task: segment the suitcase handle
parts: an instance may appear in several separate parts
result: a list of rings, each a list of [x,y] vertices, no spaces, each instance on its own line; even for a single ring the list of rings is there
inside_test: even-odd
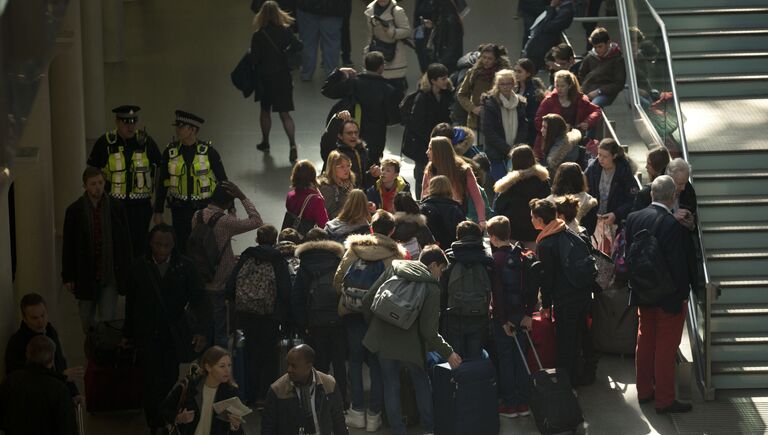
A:
[[[514,340],[522,359],[524,365],[526,370],[530,376],[533,376],[528,366],[526,357],[518,340],[518,335],[516,332],[513,336]],[[523,328],[523,330],[531,346],[534,355],[540,370],[544,370],[543,366],[540,359],[528,330]]]

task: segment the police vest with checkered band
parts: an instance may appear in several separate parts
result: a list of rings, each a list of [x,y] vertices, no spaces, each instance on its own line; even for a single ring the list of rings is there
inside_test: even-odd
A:
[[[170,144],[168,149],[169,155],[167,170],[168,174],[168,178],[164,180],[164,184],[168,189],[168,194],[173,198],[180,200],[186,201],[190,200],[194,201],[207,199],[211,197],[216,187],[217,183],[216,177],[212,170],[208,154],[210,142],[204,144],[200,143],[196,144],[196,151],[192,166],[192,170],[190,174],[193,179],[192,188],[192,192],[188,192],[187,173],[188,169],[183,157],[180,152],[181,143],[174,142]]]
[[[150,163],[147,151],[147,137],[145,132],[136,131],[136,140],[143,148],[134,150],[130,162],[126,161],[124,145],[116,145],[118,138],[116,130],[105,133],[107,144],[108,159],[103,169],[106,178],[110,183],[110,196],[120,199],[143,199],[151,197],[153,183]],[[127,192],[127,178],[132,175],[131,190]]]

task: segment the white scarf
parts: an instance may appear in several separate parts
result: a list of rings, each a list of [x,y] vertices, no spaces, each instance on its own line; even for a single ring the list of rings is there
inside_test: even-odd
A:
[[[506,143],[510,145],[515,145],[515,139],[517,134],[518,126],[517,106],[519,102],[517,95],[513,93],[510,99],[507,99],[503,94],[499,93],[498,95],[501,106],[500,108],[503,128],[504,130]]]

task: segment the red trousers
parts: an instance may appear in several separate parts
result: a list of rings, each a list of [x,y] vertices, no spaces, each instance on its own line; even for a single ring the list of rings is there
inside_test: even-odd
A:
[[[678,314],[673,314],[666,312],[660,308],[644,307],[639,308],[639,323],[636,352],[636,378],[638,398],[643,399],[655,395],[655,408],[663,408],[672,404],[675,399],[675,375],[676,353],[680,344],[687,306],[687,302],[682,305],[682,311]]]

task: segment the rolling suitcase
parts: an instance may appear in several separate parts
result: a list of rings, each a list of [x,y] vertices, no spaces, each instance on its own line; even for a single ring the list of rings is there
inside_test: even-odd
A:
[[[452,370],[448,363],[439,364],[434,367],[432,380],[434,404],[434,427],[436,435],[494,435],[499,433],[498,395],[496,377],[496,371],[490,359],[481,359],[465,360],[457,369]]]
[[[544,369],[535,350],[531,337],[526,330],[525,335],[531,343],[534,356],[537,361],[539,369],[535,374],[528,370],[534,380],[529,405],[539,431],[543,434],[553,434],[568,431],[575,431],[580,424],[584,421],[581,409],[574,393],[568,376],[557,369]],[[525,357],[518,340],[519,336],[515,335],[515,341],[521,356]]]
[[[401,414],[403,419],[403,423],[407,426],[412,426],[419,423],[419,414],[415,391],[408,369],[403,367],[400,372],[400,382]]]
[[[532,317],[532,340],[533,346],[529,349],[527,357],[528,367],[530,371],[534,372],[538,370],[540,366],[537,362],[533,349],[535,348],[543,368],[553,368],[555,364],[556,348],[555,325],[551,318],[546,318],[542,317],[541,313],[534,313]]]
[[[243,401],[247,401],[247,386],[246,371],[245,348],[245,337],[243,331],[239,329],[232,330],[230,325],[231,321],[229,310],[230,304],[226,303],[227,311],[226,322],[228,342],[228,352],[230,353],[232,362],[232,372],[235,382],[238,386],[238,395]]]
[[[82,406],[79,402],[76,406],[76,415],[78,430],[78,434],[81,435],[86,435],[85,428],[83,414]]]
[[[607,353],[630,355],[635,353],[638,325],[638,316],[636,307],[629,306],[629,295],[626,288],[617,289],[611,288],[595,295],[595,300],[592,306],[592,315],[593,319],[591,333],[594,346],[597,350]]]
[[[86,408],[89,413],[136,409],[142,408],[143,383],[141,370],[135,363],[135,358],[129,361],[109,366],[103,366],[89,358],[87,362],[84,379],[86,402]]]

